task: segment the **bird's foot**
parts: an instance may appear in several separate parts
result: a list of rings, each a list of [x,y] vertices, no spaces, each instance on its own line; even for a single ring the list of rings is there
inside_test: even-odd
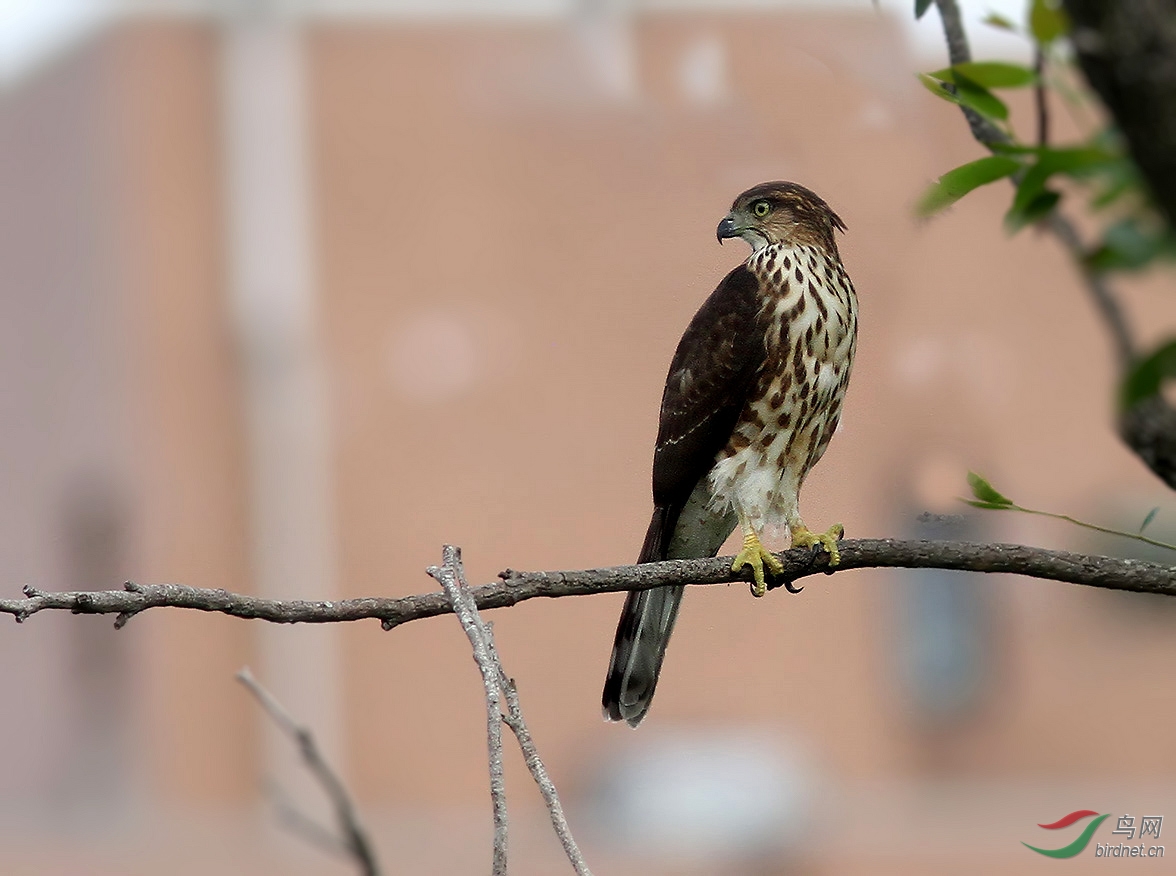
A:
[[[765,566],[774,576],[784,571],[783,563],[764,548],[757,535],[754,531],[748,531],[745,535],[742,549],[736,557],[731,567],[733,572],[739,572],[744,566],[751,565],[753,572],[753,581],[751,587],[752,594],[756,597],[762,597],[766,592],[767,588],[764,573]]]
[[[842,524],[835,524],[823,533],[814,533],[802,524],[792,529],[792,548],[820,546],[829,556],[828,566],[833,567],[840,563],[840,555],[837,543],[844,534],[844,528]]]

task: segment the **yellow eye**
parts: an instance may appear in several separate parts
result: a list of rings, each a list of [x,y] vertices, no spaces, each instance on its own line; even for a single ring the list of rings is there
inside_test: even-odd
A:
[[[769,202],[765,200],[759,200],[752,207],[753,214],[758,218],[762,218],[768,215],[771,210],[771,206]]]

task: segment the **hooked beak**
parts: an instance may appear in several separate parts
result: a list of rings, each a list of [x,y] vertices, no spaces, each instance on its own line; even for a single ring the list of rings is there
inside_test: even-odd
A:
[[[729,213],[718,225],[717,230],[717,238],[720,243],[726,238],[731,238],[739,236],[739,229],[737,228],[733,214]]]

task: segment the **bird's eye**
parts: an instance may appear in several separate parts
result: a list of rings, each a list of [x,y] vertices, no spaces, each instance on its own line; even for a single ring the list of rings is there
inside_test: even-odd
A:
[[[762,218],[768,215],[771,210],[771,206],[769,202],[765,200],[759,200],[752,207],[752,211],[755,216],[759,218]]]

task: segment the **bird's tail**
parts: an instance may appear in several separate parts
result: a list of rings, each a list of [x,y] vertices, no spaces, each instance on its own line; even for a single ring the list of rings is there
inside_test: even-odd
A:
[[[672,632],[684,590],[681,585],[629,592],[619,621],[602,698],[604,715],[608,721],[625,721],[636,728],[650,707],[668,642]],[[656,508],[638,562],[643,563],[665,559],[673,525],[667,508]]]

